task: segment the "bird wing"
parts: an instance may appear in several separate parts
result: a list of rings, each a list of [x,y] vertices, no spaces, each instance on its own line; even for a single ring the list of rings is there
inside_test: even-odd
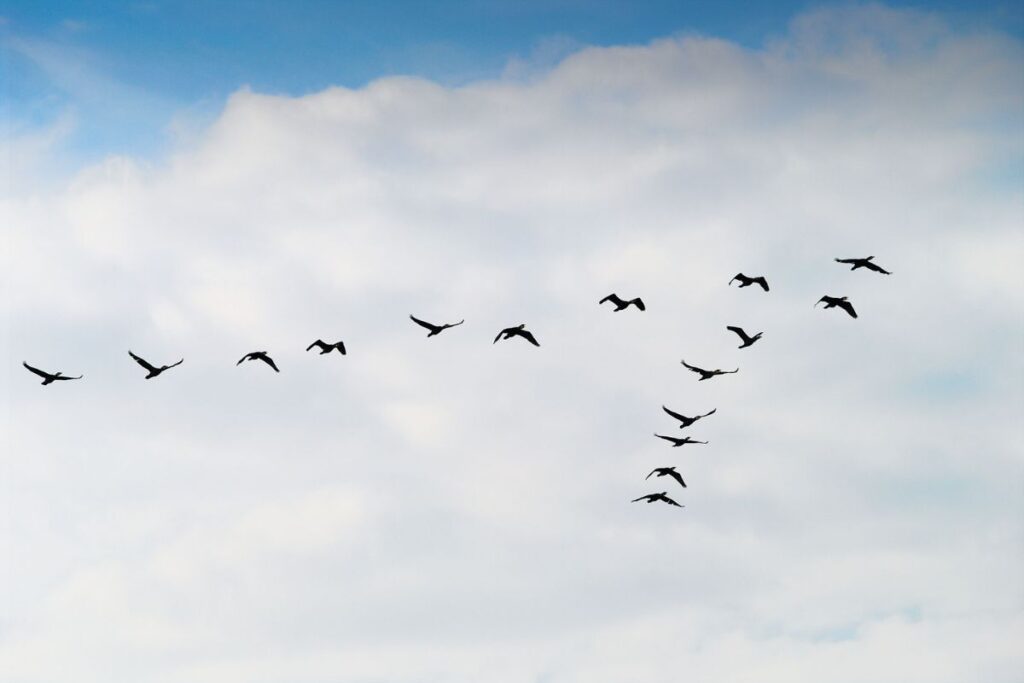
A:
[[[422,327],[431,331],[437,331],[438,326],[428,323],[410,315],[409,318]]]
[[[703,418],[711,415],[715,413],[716,413],[717,409],[712,409],[712,410],[705,414],[699,416],[699,418]]]
[[[649,479],[650,477],[651,476],[658,472],[658,470],[657,468],[653,470],[652,469],[651,473],[646,476],[648,477],[645,477],[645,480]]]
[[[141,366],[145,369],[150,372],[154,372],[158,371],[158,369],[142,358],[133,353],[129,349],[128,354]]]
[[[345,345],[343,341],[338,341],[340,342],[337,342],[336,346],[342,355],[346,355],[347,351]]]
[[[835,262],[846,264],[855,264],[858,260],[859,259],[847,258],[849,259],[834,258]]]
[[[498,334],[495,338],[493,343],[496,343],[500,338],[501,340],[502,335],[506,333],[507,330],[503,329]]]
[[[669,409],[663,405],[663,411],[674,418],[682,422],[689,422],[691,418],[684,416]]]
[[[669,497],[665,495],[660,495],[660,499],[669,504],[673,506],[680,507],[684,507],[675,501]]]
[[[732,371],[726,371],[718,370],[719,375],[720,374],[733,374],[738,373],[738,368],[737,368]]]
[[[307,352],[313,348],[318,347],[322,348],[326,345],[322,340],[318,339],[310,344],[306,349]]]
[[[464,318],[457,323],[447,325],[448,328],[458,326],[464,323]]]
[[[735,333],[745,342],[751,338],[747,335],[743,329],[737,326],[727,326],[726,329]]]
[[[66,376],[55,377],[52,379],[59,380],[75,380],[80,379],[85,375],[81,375],[76,377]]]
[[[674,470],[668,470],[667,475],[678,481],[680,485],[684,488],[686,488],[686,483],[678,472]]]
[[[890,272],[868,260],[864,265],[864,266],[873,271],[878,272],[884,274],[891,274]]]
[[[649,499],[649,495],[645,495],[631,501],[632,502],[637,502]]]
[[[680,361],[684,366],[692,371],[699,373],[704,373],[706,371],[698,367],[690,365],[683,360]]]
[[[277,372],[280,372],[274,361],[268,355],[264,354],[257,357],[266,363],[271,367]]]
[[[250,359],[252,355],[253,354],[245,354],[236,364],[236,366],[241,364],[243,362]]]
[[[653,434],[657,437],[670,442],[674,444],[679,440],[675,438],[662,435],[655,434]]]
[[[183,358],[177,362],[173,364],[169,365],[167,369],[169,369],[177,366],[183,363]]]
[[[534,345],[539,347],[540,345],[535,338],[532,333],[526,330],[521,330],[523,331],[519,331],[519,335]]]
[[[621,303],[621,299],[614,293],[608,295],[599,301],[599,305],[604,303],[608,301],[612,301],[612,302],[617,304]]]
[[[766,292],[769,291],[769,287],[765,277],[761,276],[754,278],[752,278],[752,282],[759,284]]]
[[[31,372],[45,379],[53,377],[53,375],[29,365],[23,361],[23,366]]]
[[[854,308],[850,302],[846,301],[840,301],[836,304],[845,310],[851,317],[856,318],[858,317],[856,312]]]
[[[646,308],[645,305],[641,298],[637,297],[637,298],[633,299],[631,303],[635,304],[638,309],[645,312]]]

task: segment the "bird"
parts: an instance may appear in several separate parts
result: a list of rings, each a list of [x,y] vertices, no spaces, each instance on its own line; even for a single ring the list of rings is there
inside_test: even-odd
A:
[[[151,364],[144,359],[138,356],[129,350],[128,353],[140,366],[147,370],[148,373],[144,379],[150,379],[156,377],[167,370],[181,364],[183,362],[183,358],[177,362],[170,365],[165,365],[159,368]]]
[[[752,284],[758,284],[765,292],[769,291],[769,286],[764,276],[753,277],[749,277],[739,272],[729,283],[731,285],[733,281],[739,280],[740,284],[739,287],[742,288],[749,286]]]
[[[23,361],[23,366],[31,372],[43,378],[43,382],[41,384],[45,386],[55,381],[62,380],[75,380],[80,379],[84,376],[82,375],[75,377],[62,375],[62,372],[50,373],[36,368],[27,364],[27,362]]]
[[[236,364],[236,366],[247,360],[260,360],[264,362],[274,369],[275,373],[280,371],[272,359],[268,355],[266,351],[258,351],[256,352],[251,352],[242,357]]]
[[[759,332],[753,336],[748,335],[743,329],[737,326],[727,326],[726,329],[735,333],[740,337],[742,344],[738,348],[742,349],[750,346],[762,337],[763,332]]]
[[[638,297],[630,300],[625,300],[621,298],[616,294],[612,293],[600,300],[599,305],[604,303],[607,301],[611,301],[615,306],[614,312],[617,312],[623,310],[631,305],[633,305],[641,311],[646,311],[645,305],[641,298]]]
[[[680,429],[687,428],[699,420],[715,413],[717,409],[714,409],[705,414],[692,417],[688,417],[684,415],[674,412],[663,405],[663,411],[681,422]]]
[[[738,368],[732,371],[724,371],[720,369],[710,370],[706,370],[687,364],[684,359],[681,363],[690,370],[701,375],[700,381],[703,381],[719,375],[730,374],[738,373]]]
[[[679,504],[671,498],[667,496],[667,492],[663,492],[659,493],[655,493],[644,495],[630,502],[638,502],[644,500],[649,504],[658,501],[664,502],[670,505],[678,507],[686,507]]]
[[[426,329],[429,330],[428,338],[439,334],[446,329],[460,325],[464,323],[464,320],[460,320],[458,323],[437,325],[418,319],[411,315],[409,317],[417,324]]]
[[[654,435],[659,438],[663,439],[672,443],[674,447],[679,447],[688,444],[706,444],[709,442],[695,440],[688,437],[682,437],[680,438],[655,434]]]
[[[835,258],[834,260],[839,263],[848,264],[852,265],[851,271],[857,270],[859,268],[865,268],[883,274],[889,275],[892,273],[872,262],[875,257],[873,256],[869,256],[865,258],[853,258],[845,259]]]
[[[492,343],[496,343],[500,339],[510,339],[515,336],[520,336],[535,346],[539,347],[540,345],[535,338],[532,333],[525,329],[525,324],[521,324],[515,327],[506,328],[500,331]]]
[[[675,467],[661,467],[659,468],[655,468],[644,480],[648,479],[653,475],[657,474],[657,477],[668,476],[676,480],[683,488],[687,487],[685,482],[679,473],[677,472]]]
[[[317,339],[306,348],[307,352],[316,347],[320,349],[320,355],[325,355],[336,349],[342,355],[346,355],[346,349],[343,341],[339,341],[333,344],[329,344],[319,339]]]
[[[848,300],[847,296],[835,297],[825,295],[815,304],[815,308],[820,303],[825,302],[825,309],[836,307],[840,308],[847,312],[852,318],[858,318],[857,314],[853,306]]]

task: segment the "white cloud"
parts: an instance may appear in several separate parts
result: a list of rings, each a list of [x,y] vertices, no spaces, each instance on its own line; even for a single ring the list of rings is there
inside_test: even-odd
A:
[[[9,249],[4,260],[7,363],[86,373],[86,381],[41,389],[27,373],[7,374],[4,538],[0,671],[10,681],[677,681],[907,681],[1016,680],[1021,669],[1022,603],[1021,392],[1021,188],[992,178],[1021,167],[1022,136],[1021,44],[1003,35],[956,33],[931,16],[873,8],[805,14],[787,37],[759,52],[698,36],[575,52],[549,71],[450,88],[407,77],[288,99],[239,90],[208,129],[163,163],[112,157],[59,190],[19,191],[0,201]],[[651,467],[677,463],[689,483],[682,511],[627,501],[670,484],[642,480]],[[651,435],[675,430],[661,404],[686,412],[719,408],[691,431],[711,444],[672,450]],[[184,366],[147,383],[126,349]],[[610,291],[646,299],[648,312],[612,313],[595,302]],[[680,358],[742,372],[699,385],[679,364]],[[831,258],[870,254],[895,274],[850,273]],[[851,295],[861,319],[811,307],[823,293]],[[491,341],[499,328],[523,321],[543,346]],[[739,270],[768,275],[770,295],[725,285]],[[322,357],[302,350],[314,338],[345,339],[350,355]],[[466,324],[428,341],[407,315]],[[725,324],[766,331],[759,345],[741,352]],[[271,351],[283,371],[234,361],[255,348]]]

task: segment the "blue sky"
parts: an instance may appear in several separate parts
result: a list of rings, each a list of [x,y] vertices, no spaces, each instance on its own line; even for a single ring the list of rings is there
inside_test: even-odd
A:
[[[5,95],[0,114],[14,136],[38,125],[53,124],[62,115],[74,115],[74,133],[67,138],[65,151],[89,161],[109,153],[153,154],[166,146],[168,122],[204,124],[217,114],[227,95],[245,84],[258,92],[301,95],[333,85],[356,87],[382,76],[400,74],[422,76],[450,85],[500,75],[510,59],[522,59],[545,66],[583,45],[636,44],[684,31],[712,35],[754,48],[784,33],[792,17],[807,9],[836,3],[793,1],[731,3],[707,1],[667,2],[662,0],[523,2],[500,0],[421,2],[248,2],[12,2],[0,9]],[[1020,3],[991,0],[983,2],[889,3],[893,6],[941,12],[955,26],[989,26],[1020,35],[1024,21]]]

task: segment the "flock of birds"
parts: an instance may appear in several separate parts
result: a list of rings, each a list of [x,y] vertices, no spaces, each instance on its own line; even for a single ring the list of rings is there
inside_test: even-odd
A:
[[[533,333],[526,329],[525,324],[502,329],[492,343],[519,337],[537,347],[541,346]],[[183,358],[169,365],[156,366],[129,350],[128,355],[146,371],[145,379],[152,379],[183,363]],[[600,300],[599,305],[609,302],[613,304],[615,313],[633,306],[640,311],[647,311],[642,298],[624,299],[613,293]],[[839,263],[851,265],[852,272],[861,268],[887,275],[892,273],[874,263],[874,255],[863,258],[833,259]],[[825,309],[840,308],[853,318],[859,317],[846,296],[837,297],[825,295],[814,305],[823,304]],[[51,373],[22,362],[25,368],[41,378],[44,386],[58,381],[77,380],[85,376],[68,376],[60,372]],[[690,417],[661,406],[664,412],[678,421],[680,430],[689,428],[700,420],[715,414],[717,409]],[[411,321],[428,331],[427,337],[434,337],[446,330],[464,324],[464,319],[456,323],[434,324],[409,315]],[[347,352],[343,340],[330,344],[318,338],[306,348],[307,352],[316,348],[322,356],[335,351],[344,356]],[[652,469],[645,479],[667,477],[674,479],[684,489],[687,485],[674,465]],[[740,370],[705,369],[683,361],[682,365],[700,376],[699,381],[705,381],[721,375],[736,373]],[[765,276],[750,277],[738,272],[728,283],[739,282],[740,289],[756,284],[768,293],[769,286]],[[261,361],[277,372],[281,371],[266,350],[246,353],[235,365],[248,361]],[[739,349],[748,348],[761,339],[763,332],[750,335],[739,326],[726,326],[727,330],[736,334],[742,340]],[[661,502],[678,507],[684,507],[669,496],[667,491],[643,495],[631,502]],[[676,437],[654,433],[656,437],[670,443],[674,448],[690,444],[708,444],[688,436]]]

